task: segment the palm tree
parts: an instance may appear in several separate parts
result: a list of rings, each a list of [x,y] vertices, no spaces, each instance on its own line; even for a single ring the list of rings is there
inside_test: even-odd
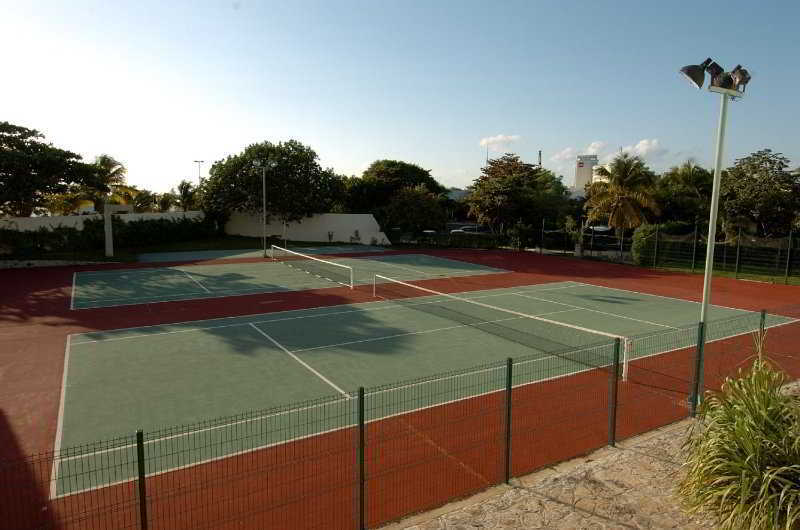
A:
[[[655,213],[659,212],[653,193],[655,177],[640,157],[623,153],[616,157],[607,168],[600,165],[594,172],[602,179],[592,182],[588,189],[587,201],[584,207],[588,212],[587,221],[604,221],[619,233],[627,229],[635,228],[646,222],[645,211],[648,209]]]
[[[95,158],[94,164],[98,171],[98,180],[97,184],[84,190],[87,199],[92,201],[96,212],[103,212],[103,205],[106,201],[117,202],[123,204],[129,204],[135,195],[135,188],[126,185],[126,180],[127,170],[124,165],[109,155],[104,154]]]
[[[196,200],[196,194],[197,188],[194,187],[192,183],[186,180],[181,180],[177,187],[177,194],[173,191],[172,193],[175,197],[175,202],[181,207],[184,212],[194,207]]]

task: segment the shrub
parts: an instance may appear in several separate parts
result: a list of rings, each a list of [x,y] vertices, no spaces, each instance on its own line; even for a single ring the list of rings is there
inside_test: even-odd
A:
[[[654,243],[657,229],[656,225],[644,224],[635,229],[633,236],[631,249],[633,261],[637,265],[651,264],[654,250]]]
[[[719,394],[709,394],[699,409],[699,420],[686,443],[688,450],[687,475],[678,488],[689,510],[712,512],[718,517],[721,528],[800,528],[800,406],[797,399],[783,394],[780,389],[787,376],[759,358],[749,370],[740,370],[738,379],[726,379]]]

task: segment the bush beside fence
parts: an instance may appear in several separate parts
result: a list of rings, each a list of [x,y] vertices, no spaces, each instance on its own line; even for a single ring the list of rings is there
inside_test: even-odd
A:
[[[714,389],[752,359],[751,329],[764,325],[764,316],[750,314],[708,324],[705,348],[697,348],[697,326],[632,337],[625,348],[618,341],[494,363],[452,373],[362,390],[350,394],[186,426],[144,433],[19,460],[0,462],[0,508],[7,523],[18,529],[275,528],[372,528],[415,512],[429,509],[535,470],[690,416],[698,354],[705,352],[703,377],[708,388]],[[800,356],[796,353],[800,324],[787,320],[768,331],[778,363],[794,377],[800,376]]]

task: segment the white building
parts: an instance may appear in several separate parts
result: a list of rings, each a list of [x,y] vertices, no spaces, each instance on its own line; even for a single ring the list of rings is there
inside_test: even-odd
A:
[[[599,160],[597,155],[578,155],[576,162],[575,183],[573,190],[573,195],[580,196],[585,196],[585,186],[592,182],[594,174],[593,170],[595,166],[599,165]]]

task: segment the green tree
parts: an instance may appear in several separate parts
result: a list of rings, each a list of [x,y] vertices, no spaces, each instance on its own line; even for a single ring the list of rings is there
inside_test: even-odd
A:
[[[562,217],[568,204],[569,192],[560,180],[551,172],[539,166],[522,161],[518,155],[508,153],[501,157],[490,160],[481,170],[481,174],[469,188],[469,194],[465,200],[469,207],[469,215],[477,219],[480,223],[488,225],[493,232],[503,234],[516,223],[529,224],[540,223],[543,217],[556,218]]]
[[[96,157],[93,163],[98,177],[95,181],[82,187],[82,192],[85,198],[93,203],[95,211],[102,212],[104,204],[108,202],[119,204],[131,204],[136,193],[136,189],[126,184],[127,170],[125,166],[109,155],[103,154]]]
[[[713,184],[713,176],[712,172],[696,164],[693,160],[689,159],[680,166],[673,167],[665,173],[657,181],[655,191],[655,198],[662,212],[661,221],[676,221],[697,222],[707,219],[709,210]]]
[[[44,136],[38,131],[0,121],[0,215],[20,216],[25,217],[46,206],[53,199],[53,195],[68,192],[71,185],[93,184],[97,179],[96,168],[89,164],[84,163],[79,155],[44,142]]]
[[[157,196],[152,192],[148,190],[136,190],[132,195],[132,199],[123,203],[124,204],[130,204],[136,213],[145,213],[154,211],[156,207]]]
[[[202,198],[201,206],[208,218],[216,222],[218,229],[222,230],[232,211],[260,212],[262,208],[262,169],[253,166],[254,161],[268,162],[276,164],[266,170],[266,197],[268,218],[275,216],[283,222],[292,222],[317,213],[325,212],[331,205],[330,191],[338,185],[335,181],[341,179],[330,169],[322,169],[317,160],[317,154],[309,147],[295,140],[275,144],[268,141],[248,146],[240,153],[215,162],[210,169],[208,178],[202,180],[199,192]]]
[[[387,209],[394,196],[403,189],[423,186],[431,193],[437,195],[445,193],[446,189],[431,176],[430,170],[426,170],[415,164],[396,160],[376,160],[365,170],[360,178],[352,177],[345,179],[345,209],[350,212],[363,213],[372,213],[380,225],[385,227],[388,221]]]
[[[175,203],[185,212],[196,207],[196,201],[197,189],[192,183],[186,180],[181,180],[177,187],[177,192],[173,191],[171,193],[175,199]]]
[[[177,198],[172,192],[166,192],[161,194],[157,195],[156,201],[157,207],[159,212],[168,212],[173,205],[177,203]]]
[[[653,193],[655,177],[640,157],[623,153],[614,158],[608,168],[601,166],[595,170],[597,175],[603,179],[592,182],[588,188],[587,199],[584,208],[588,211],[587,220],[605,222],[610,227],[617,229],[618,233],[626,229],[635,228],[646,222],[646,211],[649,210],[656,214],[660,212]]]
[[[446,214],[442,207],[438,196],[430,191],[423,183],[416,186],[403,188],[394,195],[386,209],[386,222],[388,226],[401,228],[403,232],[419,233],[427,229],[439,230],[443,228],[446,218]]]
[[[725,219],[733,222],[743,218],[752,221],[757,227],[759,234],[768,237],[785,235],[800,212],[800,175],[794,174],[787,170],[790,161],[779,153],[774,153],[769,149],[764,149],[737,160],[733,167],[727,169],[722,176],[720,194],[721,212]]]

